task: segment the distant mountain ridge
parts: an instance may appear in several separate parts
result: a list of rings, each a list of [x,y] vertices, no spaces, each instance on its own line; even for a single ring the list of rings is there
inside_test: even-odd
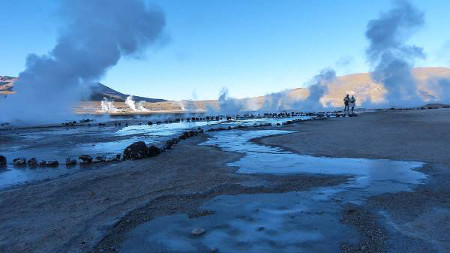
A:
[[[100,101],[106,98],[109,100],[117,102],[124,102],[129,95],[128,94],[124,94],[113,89],[101,83],[97,83],[97,84],[90,87],[91,91],[90,97],[85,100],[92,101]],[[7,76],[0,76],[0,94],[5,96],[10,95],[15,93],[14,89],[15,83],[19,78]],[[134,100],[139,101],[144,101],[150,103],[158,102],[162,102],[166,101],[165,99],[151,98],[144,97],[138,96],[133,96]]]
[[[333,82],[327,84],[327,92],[320,101],[324,104],[336,107],[342,106],[342,100],[345,94],[355,95],[358,107],[363,105],[365,101],[379,102],[383,101],[386,91],[384,86],[372,80],[370,73],[357,73],[337,77]],[[440,95],[432,88],[436,80],[444,78],[450,80],[450,68],[440,67],[422,67],[412,69],[412,74],[417,82],[417,86],[419,93],[425,101],[433,101],[438,100]],[[239,99],[240,103],[245,105],[243,110],[257,110],[262,107],[267,103],[282,104],[290,101],[285,100],[298,101],[304,99],[309,96],[309,89],[307,88],[296,88],[261,96]],[[214,108],[218,109],[219,105],[218,100],[191,101],[169,101],[162,99],[134,96],[134,101],[144,101],[148,103],[146,107],[153,111],[163,112],[164,111],[186,111],[185,107],[187,108],[192,107],[196,110],[207,110],[207,108]],[[90,98],[83,101],[83,108],[88,110],[88,108],[95,109],[100,107],[100,101],[106,98],[117,103],[120,107],[129,95],[117,91],[105,85],[99,83],[91,87],[92,93]],[[9,95],[14,93],[14,82],[18,79],[14,77],[0,76],[0,94]]]

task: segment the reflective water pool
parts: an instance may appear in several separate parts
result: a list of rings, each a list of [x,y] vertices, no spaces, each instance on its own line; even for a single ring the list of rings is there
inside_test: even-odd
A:
[[[211,133],[209,140],[201,145],[214,145],[226,151],[238,152],[245,154],[241,159],[228,165],[238,167],[238,173],[303,174],[313,174],[326,176],[347,175],[352,177],[346,183],[328,187],[320,187],[307,191],[278,194],[259,194],[249,195],[245,194],[232,196],[225,195],[216,197],[201,206],[201,210],[213,211],[211,215],[194,218],[190,218],[185,214],[158,217],[133,229],[127,236],[121,247],[121,252],[272,252],[340,252],[339,245],[343,242],[356,243],[360,240],[358,232],[341,221],[340,214],[346,204],[360,204],[371,196],[386,192],[409,191],[426,180],[427,176],[418,170],[424,165],[420,162],[342,158],[316,157],[295,154],[281,149],[257,144],[250,140],[255,138],[280,134],[289,134],[289,131],[269,130],[247,131],[232,130],[232,131]],[[195,228],[205,229],[203,235],[192,235],[191,231]]]

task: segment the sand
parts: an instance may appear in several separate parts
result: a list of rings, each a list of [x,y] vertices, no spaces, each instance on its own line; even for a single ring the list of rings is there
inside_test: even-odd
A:
[[[85,171],[65,177],[0,192],[0,252],[91,252],[113,251],[118,250],[127,233],[140,224],[159,216],[177,213],[185,213],[192,217],[208,215],[197,208],[215,196],[226,195],[303,191],[317,187],[337,185],[349,179],[344,176],[288,175],[282,176],[268,175],[236,174],[237,169],[226,164],[237,160],[243,155],[236,153],[223,151],[217,148],[196,145],[206,141],[207,135],[201,135],[179,144],[173,149],[154,158],[115,164],[91,171]],[[450,146],[450,109],[416,111],[395,111],[367,113],[355,118],[342,118],[308,122],[276,129],[299,131],[293,134],[262,138],[254,141],[262,144],[278,146],[296,153],[318,156],[406,160],[426,162],[423,170],[429,177],[427,184],[420,186],[413,192],[390,193],[372,197],[361,206],[349,205],[343,212],[341,222],[353,227],[360,235],[360,241],[357,245],[343,243],[340,248],[343,252],[448,252],[450,247],[447,235],[450,228],[449,178],[450,157],[448,153]]]

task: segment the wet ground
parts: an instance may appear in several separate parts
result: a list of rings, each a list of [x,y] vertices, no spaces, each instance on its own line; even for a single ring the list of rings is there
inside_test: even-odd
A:
[[[234,120],[204,121],[164,123],[148,125],[147,121],[132,119],[117,120],[109,122],[104,122],[105,126],[100,126],[95,122],[78,126],[70,126],[64,127],[58,126],[39,128],[29,128],[0,129],[0,155],[6,156],[9,163],[6,167],[0,168],[0,189],[20,184],[41,180],[49,179],[77,172],[77,171],[93,169],[97,166],[65,166],[65,161],[67,157],[77,158],[81,155],[112,157],[116,154],[121,154],[128,145],[138,141],[143,141],[150,145],[159,145],[189,129],[196,129],[200,127],[206,129],[213,127],[224,127],[241,125],[250,126],[256,124],[270,123],[274,125],[289,120],[310,118],[306,116],[295,116],[280,118],[259,118]],[[29,159],[34,157],[40,160],[52,161],[56,160],[61,164],[58,168],[15,166],[11,164],[13,159],[22,157]]]
[[[200,210],[208,215],[197,217],[190,217],[186,214],[179,214],[158,217],[133,229],[128,235],[121,247],[121,252],[303,252],[338,252],[346,245],[357,244],[361,239],[358,232],[348,225],[342,222],[341,214],[350,205],[361,205],[371,196],[402,191],[410,191],[427,180],[427,176],[417,170],[423,166],[422,162],[406,161],[395,161],[384,159],[367,159],[316,157],[296,154],[279,148],[255,144],[251,139],[276,135],[289,135],[293,131],[269,130],[245,131],[233,130],[232,131],[211,133],[209,139],[201,145],[216,146],[227,152],[235,152],[245,154],[242,158],[227,165],[238,167],[238,173],[249,174],[273,174],[277,175],[296,174],[310,174],[327,176],[334,175],[343,175],[352,177],[346,183],[299,192],[290,192],[278,194],[256,194],[226,195],[218,196],[202,205]]]
[[[306,121],[280,127],[249,128],[244,131],[239,130],[208,132],[180,142],[175,147],[152,158],[99,165],[97,169],[83,170],[63,177],[0,191],[0,252],[107,252],[122,251],[167,252],[178,250],[207,252],[260,251],[284,252],[288,251],[319,252],[412,252],[450,252],[450,204],[449,200],[450,158],[448,154],[450,139],[450,110],[425,110],[421,111],[388,111],[361,115],[356,118],[344,118]],[[318,170],[317,174],[304,165],[305,161],[318,163],[328,168]],[[361,163],[361,171],[350,165]],[[394,171],[385,170],[383,166],[392,166]],[[376,169],[384,171],[380,176]]]

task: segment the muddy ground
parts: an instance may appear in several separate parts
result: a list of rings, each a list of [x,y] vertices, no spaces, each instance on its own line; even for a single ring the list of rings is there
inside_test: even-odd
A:
[[[241,154],[225,152],[213,147],[196,145],[205,141],[207,136],[201,135],[186,141],[182,142],[173,149],[154,158],[115,164],[91,171],[85,171],[61,178],[0,192],[0,252],[106,252],[118,250],[126,233],[136,226],[157,216],[179,213],[186,213],[193,217],[209,214],[197,210],[203,203],[219,195],[251,194],[256,193],[277,193],[308,190],[315,187],[341,184],[348,179],[342,176],[287,175],[283,176],[265,175],[236,174],[236,169],[225,164],[240,159]],[[279,146],[296,153],[320,156],[366,158],[380,158],[421,161],[427,163],[423,170],[430,178],[426,184],[418,187],[415,191],[381,195],[371,198],[362,206],[348,206],[341,215],[341,222],[353,226],[362,237],[358,245],[342,243],[340,250],[346,252],[449,252],[450,212],[449,182],[450,174],[450,110],[396,111],[368,113],[355,118],[343,118],[304,122],[281,129],[299,131],[292,134],[263,138],[254,141],[267,145]]]

